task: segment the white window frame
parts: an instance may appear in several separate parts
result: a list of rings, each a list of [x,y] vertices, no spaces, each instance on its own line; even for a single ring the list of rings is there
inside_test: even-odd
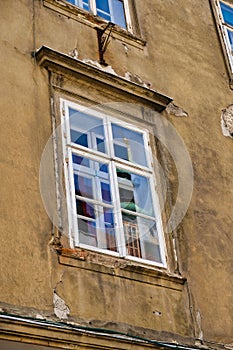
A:
[[[221,8],[220,3],[224,3],[225,5],[231,7],[233,10],[233,3],[228,3],[230,2],[217,0],[215,2],[216,7],[217,15],[219,19],[219,23],[222,34],[222,38],[224,43],[226,54],[229,62],[231,73],[232,75],[233,73],[233,51],[231,47],[230,41],[228,35],[227,30],[229,30],[233,32],[233,27],[226,23],[225,23],[222,12]]]
[[[160,211],[158,195],[155,189],[156,183],[153,169],[152,154],[149,144],[149,134],[148,130],[135,127],[130,124],[111,116],[106,116],[104,112],[101,112],[91,109],[91,115],[102,119],[105,130],[105,134],[107,139],[113,140],[110,124],[113,123],[133,131],[140,132],[143,136],[146,158],[148,167],[139,165],[114,156],[113,142],[106,142],[107,154],[79,145],[72,143],[70,137],[69,112],[69,108],[90,114],[90,110],[85,106],[60,98],[60,111],[62,119],[61,121],[63,157],[64,167],[64,175],[66,187],[67,204],[69,235],[71,248],[79,247],[85,249],[119,257],[123,257],[141,263],[166,268],[167,266],[167,255]],[[105,205],[114,209],[112,210],[119,213],[126,212],[127,214],[127,209],[121,208],[116,167],[119,167],[123,169],[148,178],[151,191],[151,196],[154,212],[154,217],[141,213],[135,211],[135,216],[150,220],[155,220],[158,233],[158,237],[161,259],[161,263],[148,260],[132,256],[127,254],[123,227],[122,216],[114,214],[114,218],[116,226],[116,240],[118,247],[118,252],[83,244],[79,242],[79,238],[76,209],[76,199],[74,183],[73,179],[74,173],[72,157],[76,152],[80,156],[84,157],[97,162],[108,163],[110,176],[110,184],[113,205]],[[103,206],[103,202],[98,202],[95,200],[90,200],[95,204]]]
[[[119,0],[122,1],[124,10],[125,18],[126,23],[126,30],[132,33],[132,25],[130,13],[129,3],[128,1],[130,0]],[[90,9],[90,12],[94,14],[94,15],[98,15],[97,14],[96,0],[88,0]],[[115,23],[114,20],[114,13],[112,9],[112,0],[108,0],[109,2],[110,14],[111,18],[111,22]],[[75,0],[75,5],[78,6],[82,7],[80,4],[80,2],[84,3],[83,2],[82,0]],[[106,21],[105,19],[101,17],[102,19]],[[124,29],[125,29],[125,28],[121,28]]]

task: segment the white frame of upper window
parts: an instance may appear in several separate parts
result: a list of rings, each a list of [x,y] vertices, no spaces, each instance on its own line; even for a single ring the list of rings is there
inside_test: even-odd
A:
[[[155,189],[156,181],[154,174],[151,148],[149,145],[149,130],[138,128],[133,125],[116,118],[108,115],[104,112],[100,112],[74,102],[61,98],[60,103],[62,141],[64,168],[64,175],[66,187],[67,205],[69,234],[70,244],[72,248],[77,247],[119,257],[124,257],[131,260],[149,265],[153,265],[165,268],[167,267],[167,254],[164,235],[162,225],[158,195]],[[118,244],[118,252],[116,252],[84,244],[79,242],[79,238],[76,209],[76,199],[74,183],[73,179],[74,173],[72,157],[72,152],[78,155],[100,163],[104,161],[108,163],[111,175],[110,180],[111,194],[115,212],[122,212],[117,184],[118,182],[115,169],[119,166],[123,170],[129,171],[147,178],[149,182],[152,193],[152,201],[154,212],[154,218],[139,212],[135,212],[135,216],[141,217],[145,219],[155,220],[157,228],[159,245],[161,257],[161,263],[127,255],[125,242],[121,215],[115,215],[116,231],[116,240]],[[103,120],[103,124],[106,131],[107,146],[108,150],[106,154],[83,146],[72,143],[70,137],[69,108],[92,115]],[[142,166],[114,156],[111,144],[108,140],[113,140],[110,130],[111,123],[113,123],[133,131],[143,134],[145,152],[148,166]],[[97,201],[93,200],[93,203],[98,205]],[[122,210],[127,212],[127,208]]]
[[[229,64],[230,69],[230,73],[233,74],[233,52],[231,48],[231,46],[228,35],[227,30],[229,30],[233,31],[233,27],[226,23],[224,20],[220,4],[221,3],[226,4],[224,5],[231,7],[233,10],[233,2],[229,2],[220,0],[215,0],[214,2],[216,13],[217,11],[217,16],[219,20],[219,24],[222,36],[223,44],[224,42],[224,47]]]
[[[126,29],[122,27],[121,28],[130,32],[131,33],[133,33],[132,23],[130,13],[129,5],[128,1],[130,0],[119,0],[122,1],[124,10],[126,25]],[[96,0],[87,0],[89,1],[90,11],[92,13],[95,15],[97,15],[97,13]],[[112,10],[112,0],[109,0],[110,14],[113,18],[112,22],[114,22],[114,14]],[[79,6],[79,0],[75,0],[75,5],[78,6]],[[106,21],[107,20],[101,17],[102,19]]]

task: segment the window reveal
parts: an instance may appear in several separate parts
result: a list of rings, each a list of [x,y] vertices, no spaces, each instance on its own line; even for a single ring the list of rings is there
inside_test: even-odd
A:
[[[70,167],[70,180],[73,206],[72,217],[75,245],[90,249],[107,252],[118,255],[150,262],[157,264],[165,265],[165,258],[160,218],[155,203],[156,194],[153,188],[154,180],[150,162],[147,135],[146,131],[140,131],[133,127],[106,116],[95,113],[83,112],[83,107],[64,101],[66,119],[67,141],[66,145],[68,150]]]

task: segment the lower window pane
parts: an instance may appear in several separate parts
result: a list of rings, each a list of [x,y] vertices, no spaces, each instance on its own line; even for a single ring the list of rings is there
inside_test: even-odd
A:
[[[80,243],[85,244],[90,246],[113,251],[118,252],[117,246],[114,219],[114,215],[112,209],[105,208],[101,206],[97,205],[91,205],[82,201],[77,200],[78,227],[79,233]],[[84,218],[79,216],[86,216]]]
[[[79,237],[80,243],[95,247],[97,247],[97,240],[96,227],[96,223],[94,222],[78,218]]]
[[[133,215],[123,213],[122,217],[123,219],[123,223],[127,253],[128,255],[152,261],[157,262],[162,262],[161,257],[157,229],[155,221],[146,219]]]

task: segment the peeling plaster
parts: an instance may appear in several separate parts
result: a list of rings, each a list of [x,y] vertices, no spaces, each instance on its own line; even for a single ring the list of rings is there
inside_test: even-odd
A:
[[[66,305],[64,300],[60,297],[58,295],[54,290],[53,301],[54,309],[54,313],[60,320],[64,320],[68,319],[68,315],[70,314],[70,310],[68,306]]]
[[[222,110],[221,121],[221,125],[222,131],[224,136],[233,138],[233,104],[232,104],[227,107],[227,108]]]
[[[202,323],[201,315],[200,311],[197,311],[196,316],[197,331],[197,335],[198,341],[199,339],[202,343],[203,342],[203,338]]]
[[[110,73],[114,75],[118,75],[117,74],[111,66],[107,65],[108,66],[103,66],[97,61],[96,61],[89,59],[84,59],[81,61],[87,64],[91,65],[105,72]]]
[[[139,75],[131,73],[132,72],[126,72],[124,78],[129,81],[133,82],[139,85],[143,86],[147,88],[151,88],[152,86],[153,85],[149,82],[143,81],[141,77]]]
[[[173,115],[177,117],[188,117],[188,113],[185,111],[180,107],[179,107],[172,103],[171,103],[167,106],[166,110],[168,114]]]

